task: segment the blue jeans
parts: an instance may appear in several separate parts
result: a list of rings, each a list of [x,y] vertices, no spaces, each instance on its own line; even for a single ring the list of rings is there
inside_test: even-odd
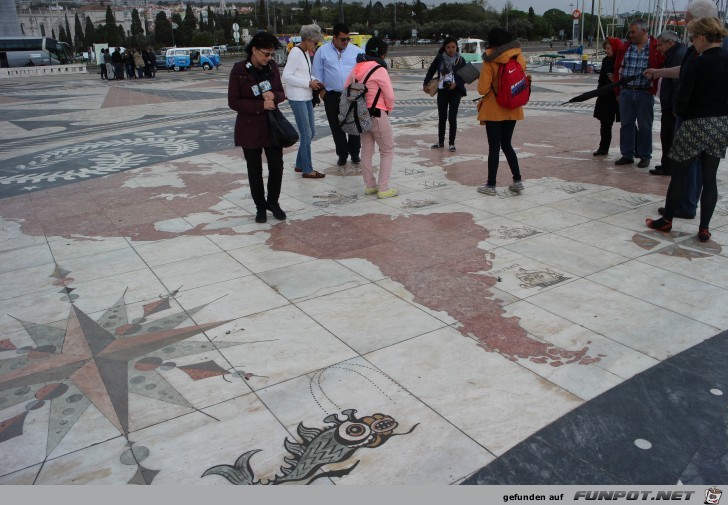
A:
[[[699,155],[691,165],[685,178],[682,193],[676,208],[676,213],[687,215],[695,215],[702,190],[702,169],[701,158]],[[682,123],[682,118],[677,117],[675,123],[675,132],[677,132]]]
[[[654,116],[654,96],[647,90],[632,90],[624,88],[620,91],[619,104],[621,121],[620,132],[620,147],[621,155],[626,158],[634,159],[635,155],[640,158],[650,159],[652,154],[652,127]],[[636,143],[635,140],[635,121],[637,125]]]
[[[311,149],[311,142],[315,133],[314,112],[311,100],[300,101],[288,100],[294,115],[297,128],[300,136],[299,145],[296,161],[296,167],[300,168],[303,173],[309,173],[313,171]]]

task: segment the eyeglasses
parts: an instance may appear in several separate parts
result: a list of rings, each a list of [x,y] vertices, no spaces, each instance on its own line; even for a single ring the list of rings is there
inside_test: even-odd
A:
[[[351,38],[349,37],[339,37],[339,40],[342,42],[350,42],[351,40]]]
[[[275,52],[264,51],[257,48],[256,48],[263,56],[264,57],[271,58],[274,56]]]

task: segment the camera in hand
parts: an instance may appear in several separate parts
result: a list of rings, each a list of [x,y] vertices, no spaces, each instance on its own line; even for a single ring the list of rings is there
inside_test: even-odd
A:
[[[453,81],[451,79],[447,78],[443,80],[443,88],[449,88],[453,83]]]

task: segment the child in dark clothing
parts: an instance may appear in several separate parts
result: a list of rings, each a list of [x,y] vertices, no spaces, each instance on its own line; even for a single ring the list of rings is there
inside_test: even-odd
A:
[[[615,121],[620,122],[619,111],[619,106],[615,92],[609,92],[597,97],[593,115],[596,118],[600,120],[600,143],[598,149],[592,154],[595,156],[603,156],[608,154],[609,148],[612,138],[612,127]],[[615,54],[622,48],[622,43],[620,39],[616,38],[609,38],[604,41],[603,45],[606,55],[602,62],[598,83],[598,87],[612,83],[614,78],[614,72]]]

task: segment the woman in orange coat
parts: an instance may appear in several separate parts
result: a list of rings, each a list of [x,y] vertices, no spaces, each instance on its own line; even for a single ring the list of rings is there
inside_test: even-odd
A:
[[[525,119],[522,107],[511,109],[500,106],[497,102],[499,67],[515,57],[525,72],[526,64],[521,51],[520,43],[507,31],[500,28],[493,28],[488,35],[488,48],[483,55],[483,62],[478,84],[478,91],[483,97],[478,106],[478,119],[481,124],[485,124],[489,147],[488,158],[488,176],[486,184],[477,188],[478,192],[488,195],[496,195],[496,180],[498,168],[500,150],[504,152],[513,177],[513,183],[507,188],[513,192],[520,193],[524,190],[517,156],[511,144],[513,134],[517,120]]]

